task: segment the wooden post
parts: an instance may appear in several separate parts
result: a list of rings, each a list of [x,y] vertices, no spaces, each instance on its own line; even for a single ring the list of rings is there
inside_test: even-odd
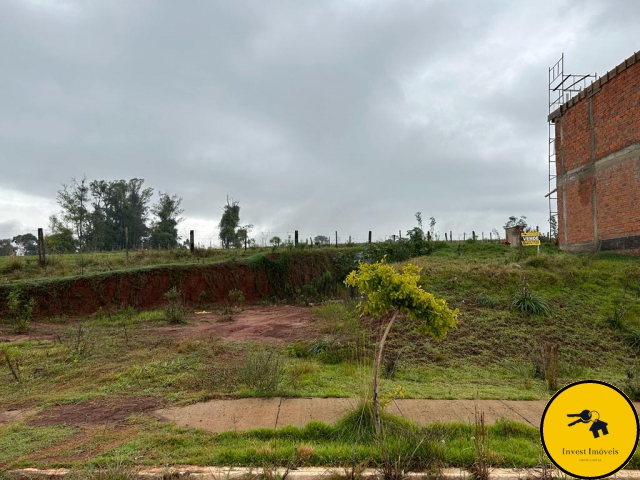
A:
[[[296,248],[298,245],[298,230],[295,230],[294,239],[294,244]]]
[[[368,243],[371,244],[372,242],[372,231],[369,231],[368,238]]]
[[[453,242],[453,238],[452,231],[450,231],[449,234],[449,239],[452,243]]]
[[[475,242],[476,239],[476,236],[475,231],[472,231],[472,238]]]
[[[492,232],[489,232],[490,237],[489,241],[490,239],[490,243],[492,240]]]
[[[38,245],[39,265],[42,267],[46,266],[45,265],[45,247],[44,242],[43,229],[42,228],[38,228]]]
[[[447,243],[448,239],[447,232],[445,232],[445,240]]]
[[[349,244],[351,244],[351,234],[349,237]]]
[[[336,248],[338,245],[338,233],[339,232],[335,231],[335,238]]]
[[[126,262],[128,265],[129,255],[128,236],[128,227],[125,227],[125,242],[126,258]]]
[[[194,230],[190,230],[190,250],[191,254],[193,254],[195,249],[194,236]]]
[[[463,232],[463,241],[466,241],[466,232]]]
[[[399,238],[398,236],[399,240],[402,240],[401,230],[399,230]]]
[[[483,233],[482,231],[481,236],[482,241],[484,241],[484,231]]]

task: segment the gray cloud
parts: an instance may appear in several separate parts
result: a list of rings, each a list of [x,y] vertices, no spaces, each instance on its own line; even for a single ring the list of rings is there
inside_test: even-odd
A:
[[[227,193],[240,200],[242,220],[283,235],[296,229],[313,234],[335,231],[364,236],[369,228],[383,235],[413,226],[415,210],[437,218],[442,231],[486,231],[501,226],[510,214],[525,215],[541,227],[546,219],[547,165],[547,68],[565,51],[566,68],[603,73],[631,54],[639,5],[633,1],[546,2],[468,1],[328,2],[140,2],[14,1],[0,3],[0,162],[0,197],[4,191],[53,199],[61,184],[85,174],[91,179],[145,178],[148,186],[184,196],[185,228],[195,225],[212,237]],[[3,210],[0,223],[12,228],[42,223],[46,211],[28,221]]]

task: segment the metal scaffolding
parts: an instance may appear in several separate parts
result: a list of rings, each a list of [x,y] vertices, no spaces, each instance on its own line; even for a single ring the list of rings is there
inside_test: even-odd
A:
[[[557,175],[555,135],[555,123],[550,119],[550,115],[566,103],[597,78],[597,74],[580,75],[568,74],[564,74],[564,52],[560,59],[553,66],[549,68],[548,125],[549,136],[548,149],[549,166],[548,171],[548,184],[549,192],[547,195],[549,202],[549,216],[550,232],[552,232],[551,224],[553,219],[557,220]]]

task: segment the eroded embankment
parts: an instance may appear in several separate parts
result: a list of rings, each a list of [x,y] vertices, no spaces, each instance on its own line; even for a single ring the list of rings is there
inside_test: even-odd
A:
[[[337,251],[294,251],[275,254],[259,255],[242,262],[229,262],[205,265],[182,265],[162,266],[73,277],[14,283],[0,286],[0,316],[6,316],[8,294],[13,290],[18,290],[22,299],[35,298],[34,315],[40,317],[63,315],[87,315],[95,312],[100,308],[114,308],[128,305],[142,309],[155,307],[165,303],[164,294],[174,286],[179,290],[185,303],[194,305],[201,302],[212,303],[227,301],[230,290],[239,289],[247,301],[259,301],[273,297],[282,298],[290,297],[300,288],[330,272],[334,278],[340,275],[341,265],[345,260]]]

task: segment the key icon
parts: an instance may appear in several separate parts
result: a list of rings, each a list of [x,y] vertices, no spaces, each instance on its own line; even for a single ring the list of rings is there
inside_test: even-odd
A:
[[[568,426],[572,426],[578,423],[588,423],[591,421],[592,415],[590,410],[583,410],[582,412],[575,414],[567,414],[567,417],[578,417],[578,419],[569,424],[568,425]]]

